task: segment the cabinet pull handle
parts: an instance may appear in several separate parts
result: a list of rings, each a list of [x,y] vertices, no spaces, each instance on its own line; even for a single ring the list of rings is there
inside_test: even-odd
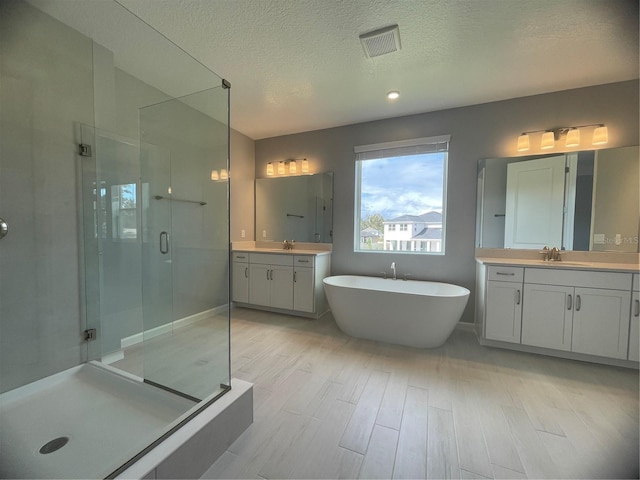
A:
[[[298,262],[301,263],[309,263],[309,260],[298,259]]]
[[[294,271],[293,276],[293,282],[296,283],[297,281],[296,276],[297,272]]]
[[[268,281],[269,279],[269,274],[270,270],[267,270],[266,273],[266,277]]]
[[[521,293],[520,289],[517,289],[516,292],[516,305],[520,305],[521,299]]]
[[[248,269],[249,268],[245,267],[245,278],[248,278]]]
[[[496,272],[497,275],[509,276],[513,276],[516,274],[512,272]]]
[[[168,232],[164,231],[162,231],[159,236],[159,249],[161,254],[167,254],[169,250],[169,245]]]
[[[640,300],[636,299],[634,303],[635,303],[635,311],[634,315],[635,317],[639,317],[640,315]]]
[[[270,280],[273,280],[273,270],[270,270]]]
[[[571,310],[572,308],[572,296],[570,293],[568,296],[568,303],[567,310]]]
[[[578,311],[580,311],[581,305],[581,297],[580,295],[576,295],[576,306],[575,310]]]
[[[237,254],[236,258],[240,259],[244,259],[247,257],[238,255]]]

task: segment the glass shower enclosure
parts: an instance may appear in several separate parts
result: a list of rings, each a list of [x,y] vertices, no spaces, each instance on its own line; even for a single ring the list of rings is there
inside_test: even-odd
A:
[[[6,234],[0,240],[0,478],[49,478],[108,477],[118,473],[230,388],[229,331],[229,84],[113,0],[83,2],[6,0],[0,6],[0,225],[6,225]]]

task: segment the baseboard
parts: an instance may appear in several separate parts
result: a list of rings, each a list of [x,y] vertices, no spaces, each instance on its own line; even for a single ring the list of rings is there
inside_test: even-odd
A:
[[[140,343],[145,339],[150,339],[169,332],[176,328],[180,328],[197,322],[214,315],[222,313],[229,308],[229,304],[224,304],[217,307],[203,311],[193,315],[188,316],[160,326],[149,329],[121,339],[121,349]],[[118,352],[113,353],[108,355],[113,355]]]

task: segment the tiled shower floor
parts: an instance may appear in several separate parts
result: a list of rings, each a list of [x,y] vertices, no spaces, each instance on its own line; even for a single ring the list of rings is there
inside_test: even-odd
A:
[[[104,478],[163,433],[171,423],[192,407],[195,403],[143,383],[133,377],[128,378],[98,364],[89,363],[0,395],[0,478]],[[39,452],[44,445],[58,437],[68,437],[68,443],[54,452],[43,454]]]

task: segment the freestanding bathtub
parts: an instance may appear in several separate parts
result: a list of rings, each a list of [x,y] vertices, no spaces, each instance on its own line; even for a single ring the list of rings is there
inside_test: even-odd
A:
[[[431,348],[440,346],[446,341],[456,326],[467,303],[470,292],[466,288],[450,284],[424,281],[383,279],[375,277],[345,275],[328,277],[323,280],[324,288],[337,325],[345,333],[355,337],[421,348]]]

